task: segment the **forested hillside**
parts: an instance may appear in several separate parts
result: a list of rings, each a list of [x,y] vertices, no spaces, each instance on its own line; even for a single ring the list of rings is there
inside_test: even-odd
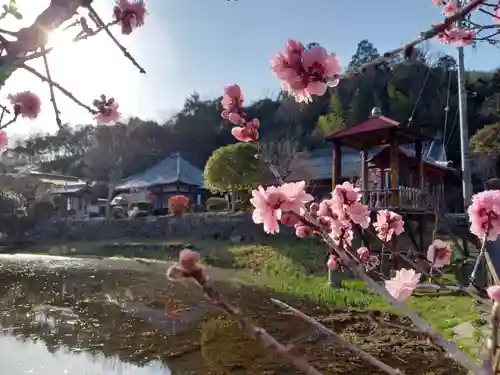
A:
[[[459,164],[458,94],[457,89],[456,62],[453,57],[445,55],[435,59],[428,58],[428,53],[416,50],[411,60],[397,60],[369,70],[363,74],[343,81],[327,95],[318,98],[308,105],[300,105],[282,93],[276,98],[264,98],[250,104],[247,110],[249,116],[259,118],[261,122],[261,139],[268,141],[286,138],[298,142],[301,148],[313,149],[324,147],[324,134],[352,125],[367,118],[374,106],[380,107],[385,115],[401,122],[412,128],[421,128],[434,135],[440,135],[445,139],[449,158]],[[155,163],[175,151],[179,151],[192,163],[202,166],[216,148],[235,142],[230,133],[231,125],[221,118],[220,97],[204,101],[195,92],[187,99],[181,111],[164,124],[132,118],[125,123],[112,127],[94,127],[89,125],[67,126],[55,135],[35,135],[19,143],[6,154],[11,164],[31,162],[42,163],[45,169],[92,179],[106,180],[111,167],[119,167],[120,176],[124,177],[135,173]],[[499,70],[495,72],[468,72],[467,86],[469,131],[471,136],[486,125],[493,124],[499,120],[500,74]],[[358,44],[357,50],[349,64],[349,68],[356,67],[378,56],[379,52],[367,39]]]

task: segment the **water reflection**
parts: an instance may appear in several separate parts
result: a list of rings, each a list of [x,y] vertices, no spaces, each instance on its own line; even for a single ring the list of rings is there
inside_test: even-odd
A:
[[[0,365],[3,373],[11,375],[22,375],[26,374],[35,375],[53,375],[57,374],[72,375],[148,375],[170,374],[169,370],[165,368],[163,364],[159,363],[151,363],[143,367],[122,362],[116,358],[106,358],[102,355],[92,356],[86,353],[77,353],[66,350],[59,350],[52,354],[48,352],[45,344],[40,341],[33,341],[19,338],[4,336],[0,336]]]
[[[162,295],[151,287],[151,282],[157,280],[156,284],[165,289],[164,275],[155,272],[97,267],[60,267],[60,263],[53,267],[53,260],[44,260],[36,266],[21,263],[0,265],[0,366],[10,375],[24,374],[43,375],[65,374],[70,375],[109,375],[121,374],[125,375],[170,374],[167,363],[173,349],[177,351],[175,337],[207,312],[203,305],[183,309],[181,313],[171,316],[165,312],[164,301],[168,299],[168,295]]]
[[[108,260],[94,261],[63,258],[0,256],[0,374],[17,375],[156,375],[163,374],[186,375],[297,375],[301,374],[270,354],[268,350],[243,336],[237,324],[204,303],[201,291],[191,283],[168,283],[164,277],[165,265]],[[285,343],[291,343],[326,375],[378,374],[370,365],[355,358],[344,348],[326,340],[304,321],[285,314],[269,301],[270,292],[253,286],[227,282],[212,269],[211,273],[217,288],[251,320]],[[300,300],[301,309],[315,316],[328,327],[348,337],[382,360],[408,374],[462,375],[466,373],[445,356],[440,350],[408,332],[385,329],[373,330],[373,323],[364,312],[343,312],[317,308],[317,304]],[[402,324],[398,317],[391,317],[391,321]]]

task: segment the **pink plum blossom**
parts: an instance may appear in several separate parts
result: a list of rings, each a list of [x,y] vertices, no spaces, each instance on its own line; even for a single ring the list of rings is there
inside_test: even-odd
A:
[[[338,209],[337,213],[341,220],[352,220],[352,222],[359,225],[363,228],[368,228],[370,221],[370,211],[368,207],[360,203],[361,196],[359,193],[359,189],[355,188],[350,182],[345,182],[341,185],[337,185],[332,192],[332,207],[337,207]]]
[[[11,103],[14,107],[14,112],[16,116],[20,115],[25,118],[32,119],[32,120],[37,118],[41,110],[41,101],[39,97],[35,94],[30,91],[25,91],[14,94],[9,94],[7,98],[9,99]]]
[[[357,250],[358,257],[359,257],[361,262],[365,267],[366,271],[370,271],[374,269],[380,265],[380,261],[376,255],[372,255],[370,254],[370,250],[366,247],[361,247]]]
[[[5,150],[8,144],[8,138],[7,134],[4,130],[0,130],[0,151],[1,151]]]
[[[332,239],[338,244],[347,245],[351,245],[353,237],[353,232],[352,223],[360,225],[363,228],[368,228],[370,221],[370,211],[368,207],[359,202],[361,197],[356,188],[351,184],[346,182],[341,185],[337,185],[333,191],[331,199],[324,199],[319,205],[315,214],[318,218],[318,222],[329,234]]]
[[[427,259],[431,264],[432,268],[441,268],[450,264],[451,262],[452,251],[450,246],[446,242],[436,239],[429,247],[427,253]]]
[[[290,213],[285,212],[285,213],[282,214],[280,221],[283,224],[287,226],[294,227],[299,224],[301,223],[300,219],[297,215]]]
[[[340,267],[340,263],[338,257],[335,255],[331,254],[329,257],[326,265],[329,270],[338,270]]]
[[[121,118],[121,114],[118,110],[119,106],[117,102],[112,98],[107,99],[105,95],[101,95],[99,100],[94,100],[93,104],[97,111],[95,118],[99,126],[100,125],[113,125]]]
[[[500,286],[498,285],[494,285],[487,288],[487,293],[490,299],[491,299],[495,301],[500,301]]]
[[[184,270],[188,271],[192,271],[198,264],[200,260],[200,255],[198,252],[188,249],[183,249],[179,254],[179,264]]]
[[[302,43],[290,39],[285,46],[285,52],[278,52],[271,60],[271,70],[280,81],[282,89],[290,94],[299,102],[312,102],[312,95],[323,95],[326,91],[327,87],[332,87],[338,85],[338,77],[342,69],[338,57],[334,54],[328,54],[324,48],[318,45],[312,46],[307,50]]]
[[[254,142],[258,140],[259,134],[258,130],[260,126],[260,122],[257,118],[245,123],[243,119],[240,117],[243,121],[242,126],[237,126],[232,128],[231,133],[238,141],[243,142]],[[234,116],[240,116],[235,114],[229,114],[229,120]]]
[[[142,0],[117,0],[113,12],[116,20],[119,20],[121,27],[122,34],[128,35],[136,28],[140,27],[144,25],[145,17],[147,13],[144,1]]]
[[[300,214],[303,212],[305,204],[313,200],[312,196],[305,192],[305,181],[291,183],[286,183],[278,187],[272,186],[266,188],[259,186],[257,190],[252,190],[252,198],[249,200],[254,207],[253,216],[253,221],[258,224],[263,224],[266,233],[279,233],[279,227],[278,220],[280,220],[283,212],[288,211]]]
[[[221,116],[236,125],[242,125],[244,122],[241,115],[244,101],[244,97],[241,88],[236,83],[225,88],[223,97],[221,101],[221,104],[224,110],[222,111]],[[238,115],[231,118],[230,115],[232,114]]]
[[[437,34],[437,39],[444,44],[452,44],[459,47],[462,46],[466,46],[472,44],[476,35],[474,31],[463,28],[455,27],[451,27]]]
[[[497,24],[500,24],[500,7],[499,7],[497,8],[493,11],[494,18],[493,16],[493,22]]]
[[[443,15],[446,17],[452,16],[454,14],[458,11],[458,8],[456,0],[448,0],[448,2],[447,3],[443,5],[442,10]]]
[[[488,190],[475,194],[472,198],[472,202],[468,209],[469,220],[471,224],[470,229],[471,233],[475,234],[478,238],[482,240],[486,237],[486,240],[495,240],[500,233],[500,190]]]
[[[394,277],[389,280],[385,280],[385,285],[387,290],[391,295],[391,296],[399,301],[403,301],[411,295],[416,287],[420,279],[421,274],[417,273],[412,269],[404,269],[404,268],[397,271]]]
[[[366,247],[360,247],[357,251],[357,253],[359,257],[362,261],[365,260],[366,260],[369,258],[370,252],[368,248]]]
[[[386,242],[390,241],[394,235],[401,235],[404,231],[404,225],[403,218],[398,214],[388,210],[383,210],[377,211],[377,221],[373,224],[377,233],[377,237]]]
[[[295,233],[297,237],[301,238],[305,238],[312,237],[314,234],[314,232],[312,228],[304,224],[300,223],[299,223],[295,225]]]
[[[352,242],[354,238],[354,234],[351,227],[349,226],[345,226],[347,227],[342,227],[335,230],[330,233],[330,236],[337,246],[342,247],[340,248],[350,247],[352,246]]]

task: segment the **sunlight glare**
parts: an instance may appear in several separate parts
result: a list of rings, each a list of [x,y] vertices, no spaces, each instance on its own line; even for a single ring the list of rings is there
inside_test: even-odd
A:
[[[70,29],[65,31],[59,30],[54,31],[49,34],[48,43],[48,47],[56,49],[64,49],[72,47],[75,42],[73,41],[76,34],[75,34],[74,30]]]

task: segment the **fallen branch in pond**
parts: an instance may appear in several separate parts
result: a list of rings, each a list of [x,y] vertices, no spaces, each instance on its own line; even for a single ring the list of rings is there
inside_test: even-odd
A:
[[[225,299],[223,295],[214,289],[206,272],[203,266],[199,264],[200,257],[199,254],[191,250],[186,249],[181,251],[178,264],[170,267],[167,272],[167,277],[171,280],[177,280],[185,278],[189,278],[195,281],[202,290],[206,297],[211,301],[213,305],[220,309],[233,319],[239,324],[243,331],[249,338],[260,341],[263,345],[265,349],[269,349],[273,351],[289,363],[299,370],[308,375],[322,375],[322,373],[315,368],[303,357],[297,354],[292,350],[293,346],[285,346],[279,342],[272,336],[263,329],[252,324],[244,317],[238,309],[234,307]]]
[[[387,365],[355,345],[347,341],[339,335],[326,327],[313,318],[277,299],[271,299],[272,302],[281,307],[289,311],[298,317],[315,326],[319,331],[349,350],[363,360],[389,375],[404,375],[401,371],[393,368]]]

